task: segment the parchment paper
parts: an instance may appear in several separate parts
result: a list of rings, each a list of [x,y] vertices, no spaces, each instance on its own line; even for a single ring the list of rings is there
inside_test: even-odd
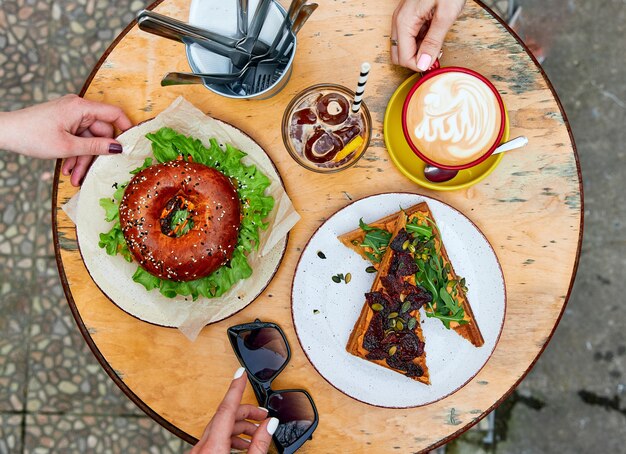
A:
[[[180,96],[165,110],[152,120],[131,129],[117,137],[125,152],[121,155],[101,156],[95,161],[85,179],[81,189],[63,208],[76,225],[79,245],[84,262],[98,287],[120,308],[142,320],[160,325],[179,328],[186,337],[193,341],[205,325],[223,319],[247,306],[263,289],[274,275],[286,246],[287,234],[300,218],[280,182],[279,176],[265,152],[249,137],[234,127],[207,116]],[[146,157],[152,156],[151,142],[144,136],[165,126],[170,127],[182,134],[200,139],[207,146],[210,138],[216,138],[220,144],[229,143],[248,154],[242,161],[248,165],[253,164],[271,179],[272,183],[266,192],[274,197],[276,203],[268,218],[269,228],[261,233],[259,252],[253,251],[247,258],[254,272],[250,278],[240,281],[221,297],[210,299],[200,297],[195,302],[189,297],[166,298],[156,290],[149,291],[131,279],[138,265],[126,262],[120,255],[110,256],[98,246],[99,234],[109,231],[113,224],[104,220],[104,211],[99,205],[99,198],[111,197],[114,191],[113,184],[129,181],[132,176],[128,172],[140,166]]]

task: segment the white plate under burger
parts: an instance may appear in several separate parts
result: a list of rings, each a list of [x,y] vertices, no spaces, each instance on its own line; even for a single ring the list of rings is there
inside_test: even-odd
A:
[[[286,250],[287,236],[281,239],[261,258],[256,250],[247,257],[253,269],[253,276],[240,282],[220,297],[211,299],[200,297],[194,302],[191,297],[178,296],[174,298],[166,298],[156,289],[148,291],[140,284],[133,281],[132,276],[138,266],[137,262],[127,263],[120,254],[111,256],[98,246],[99,235],[110,230],[112,223],[105,221],[104,211],[99,205],[100,198],[112,196],[113,192],[112,183],[122,183],[131,179],[130,171],[140,166],[145,156],[151,156],[149,143],[145,143],[146,150],[130,155],[103,156],[94,161],[83,183],[76,211],[77,238],[82,258],[94,282],[109,299],[124,311],[141,320],[164,327],[176,327],[187,326],[188,320],[200,311],[213,313],[205,324],[220,321],[243,309],[260,295],[274,276]],[[255,163],[273,182],[284,190],[280,176],[269,156],[252,138],[233,126],[215,119],[211,119],[224,142],[234,143],[249,156],[243,158],[247,165]],[[182,329],[193,339],[200,327]],[[276,205],[270,216],[276,216],[275,211],[281,209]],[[271,227],[263,233],[271,235]],[[175,104],[184,102],[180,98]]]

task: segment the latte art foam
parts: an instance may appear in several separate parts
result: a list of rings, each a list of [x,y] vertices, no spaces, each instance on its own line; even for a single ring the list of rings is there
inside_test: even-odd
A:
[[[437,163],[454,166],[470,163],[481,157],[497,140],[502,118],[498,100],[490,87],[473,75],[460,72],[444,72],[427,80],[419,86],[413,95],[407,110],[407,126],[414,144],[422,154]]]

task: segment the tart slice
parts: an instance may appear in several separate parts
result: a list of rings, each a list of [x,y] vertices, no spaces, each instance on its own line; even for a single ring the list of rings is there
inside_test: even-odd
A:
[[[365,259],[370,261],[378,271],[384,254],[389,243],[399,217],[400,211],[366,225],[361,219],[359,222],[359,228],[339,236],[338,239],[347,247],[353,250]],[[403,212],[407,215],[405,216],[410,216],[419,211],[425,203],[411,207]]]
[[[447,253],[438,228],[427,204],[423,202],[404,211],[400,211],[370,224],[364,224],[361,220],[359,228],[340,236],[339,241],[369,261],[379,270],[382,265],[381,258],[389,248],[394,222],[402,215],[406,216],[405,231],[400,233],[402,247],[412,255],[418,270],[415,274],[416,284],[429,292],[433,300],[424,306],[426,316],[439,319],[447,328],[451,329],[477,347],[484,345],[484,339],[476,321],[466,294],[465,280],[456,274]],[[394,241],[400,242],[398,235],[394,235]]]
[[[410,253],[397,246],[397,242],[392,241],[391,246],[387,248],[381,260],[379,270],[370,292],[365,294],[366,301],[349,339],[346,349],[349,353],[400,373],[408,377],[426,384],[430,383],[424,348],[424,338],[420,322],[419,308],[431,301],[431,296],[427,291],[416,286],[414,276],[417,271],[417,267]],[[400,231],[404,231],[406,216],[402,213],[397,219],[396,225],[391,234],[392,238]]]

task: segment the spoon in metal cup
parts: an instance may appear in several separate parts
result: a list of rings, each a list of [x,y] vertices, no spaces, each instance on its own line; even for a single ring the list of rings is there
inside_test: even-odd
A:
[[[311,15],[317,8],[319,4],[313,3],[312,4],[308,4],[301,7],[299,13],[296,18],[293,22],[293,33],[297,35],[300,30],[308,20]]]
[[[427,165],[424,169],[424,175],[426,179],[434,183],[442,183],[451,180],[458,174],[458,170],[443,169],[432,165]],[[498,146],[491,155],[493,155],[516,149],[523,147],[528,143],[528,139],[524,136],[521,136],[508,141]]]

